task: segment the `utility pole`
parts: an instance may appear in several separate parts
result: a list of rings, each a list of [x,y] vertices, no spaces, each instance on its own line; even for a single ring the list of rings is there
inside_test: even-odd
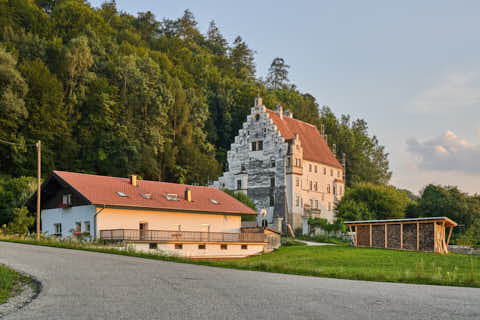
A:
[[[41,200],[41,141],[39,140],[36,145],[37,147],[37,215],[36,234],[37,240],[40,240],[40,235],[41,231],[40,224],[40,216],[41,208],[40,210]]]

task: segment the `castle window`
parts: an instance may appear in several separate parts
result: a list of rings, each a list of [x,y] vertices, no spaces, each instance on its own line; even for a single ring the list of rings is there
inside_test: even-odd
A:
[[[242,163],[241,166],[241,171],[245,171],[246,169],[245,164]]]
[[[262,150],[263,150],[263,141],[258,141],[257,143],[257,147],[259,151]]]
[[[314,172],[317,173],[317,165],[315,165],[314,168]]]
[[[312,199],[310,199],[310,208],[314,208],[313,207],[314,200]]]
[[[237,180],[237,190],[241,190],[242,188],[242,181],[241,180]]]
[[[314,182],[310,181],[309,186],[310,186],[310,190],[314,189],[313,188],[313,183]]]
[[[318,184],[316,181],[314,185],[314,190],[317,191],[318,191]]]
[[[324,175],[326,175],[327,174],[327,170],[324,166]]]
[[[312,172],[312,166],[313,165],[309,164],[309,172]]]
[[[300,184],[299,179],[300,178],[296,177],[296,186],[298,187]]]
[[[300,203],[300,198],[297,194],[296,199],[296,207],[299,207]]]
[[[333,194],[336,195],[336,186],[334,183],[333,188]]]
[[[318,200],[315,200],[315,208],[318,209]]]
[[[269,198],[270,206],[274,206],[274,196],[272,195],[271,194]]]
[[[270,182],[271,182],[270,185],[272,187],[276,186],[275,185],[275,177],[271,177]]]
[[[257,143],[255,142],[253,142],[251,143],[252,147],[252,151],[256,151],[256,147]]]
[[[258,114],[256,114],[255,119],[257,121],[261,120],[260,119],[260,115]]]
[[[276,163],[275,159],[271,159],[271,166],[273,169],[276,165]]]
[[[330,184],[328,184],[327,187],[327,193],[330,193],[331,189],[330,188]]]
[[[291,159],[289,156],[287,159],[287,167],[290,167],[291,165]]]

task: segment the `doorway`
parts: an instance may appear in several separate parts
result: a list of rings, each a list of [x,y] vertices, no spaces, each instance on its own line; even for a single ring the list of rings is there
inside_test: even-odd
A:
[[[140,222],[139,224],[139,228],[140,240],[147,240],[148,227],[148,223],[144,222]]]

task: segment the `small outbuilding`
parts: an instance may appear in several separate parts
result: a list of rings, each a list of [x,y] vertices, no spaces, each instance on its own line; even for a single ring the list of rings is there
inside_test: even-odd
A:
[[[378,220],[350,221],[343,222],[349,227],[354,246],[359,247],[383,248],[432,252],[444,254],[448,254],[448,246],[453,228],[458,224],[447,217],[429,217],[427,218],[418,218],[400,219]],[[448,236],[446,236],[446,231],[449,227]],[[351,228],[355,228],[354,232]]]

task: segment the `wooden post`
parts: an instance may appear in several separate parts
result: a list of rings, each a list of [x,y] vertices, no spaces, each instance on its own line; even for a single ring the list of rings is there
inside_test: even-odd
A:
[[[442,224],[441,234],[443,250],[443,253],[446,254],[448,253],[448,250],[445,239],[445,230],[446,232],[445,225],[445,221],[443,221]]]
[[[387,226],[389,225],[385,224],[384,232],[385,234],[385,248],[388,248],[388,235]]]
[[[41,142],[40,139],[37,143],[37,207],[36,236],[37,240],[40,240],[41,227],[40,226],[40,219],[41,213],[40,215],[41,210],[40,205],[41,207]]]
[[[370,224],[369,227],[370,227],[369,230],[369,246],[372,247],[372,224]]]
[[[355,226],[355,239],[356,245],[354,246],[358,247],[358,226]]]
[[[433,252],[437,252],[437,245],[436,241],[437,241],[436,237],[437,239],[436,234],[436,222],[433,222],[433,226],[434,230],[433,229],[434,233],[433,231],[434,235],[434,248]]]
[[[353,232],[351,227],[349,224],[349,227],[348,225],[352,241],[352,243],[355,247],[355,240]]]
[[[447,246],[448,247],[452,232],[453,228],[453,226],[450,226],[449,231],[448,239],[447,240],[447,244],[446,242]]]
[[[419,241],[420,237],[419,232],[419,222],[417,222],[417,251],[419,251]]]
[[[400,223],[400,228],[401,228],[400,232],[401,231],[400,235],[401,239],[400,238],[401,242],[401,249],[403,249],[403,223]]]

